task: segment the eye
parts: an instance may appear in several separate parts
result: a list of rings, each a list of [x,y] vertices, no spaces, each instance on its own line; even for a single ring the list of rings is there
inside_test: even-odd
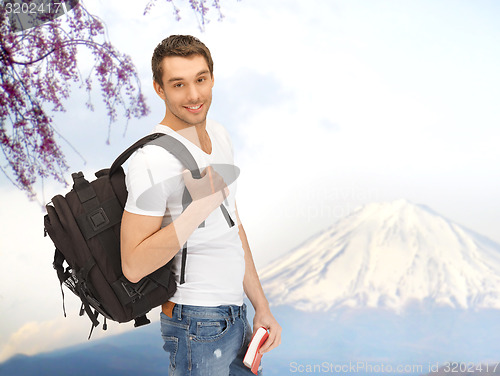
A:
[[[200,82],[200,83],[205,81],[207,79],[204,77],[200,77],[199,79],[198,77],[198,82]]]
[[[175,85],[174,83],[174,88],[178,88],[183,87],[183,84],[181,83],[176,83]]]

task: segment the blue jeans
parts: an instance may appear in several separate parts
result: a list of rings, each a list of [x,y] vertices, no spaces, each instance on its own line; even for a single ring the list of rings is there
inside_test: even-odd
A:
[[[164,350],[170,354],[169,376],[249,376],[254,374],[243,363],[243,359],[252,335],[252,331],[246,316],[246,305],[238,306],[234,305],[214,307],[206,307],[175,304],[171,319],[161,311],[161,331],[164,342]],[[260,366],[258,375],[262,376],[262,370]]]

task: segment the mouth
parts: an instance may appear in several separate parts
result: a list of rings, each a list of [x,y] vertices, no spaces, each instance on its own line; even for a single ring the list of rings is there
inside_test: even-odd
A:
[[[198,113],[202,110],[203,106],[203,103],[201,104],[190,106],[183,106],[186,110],[192,113]]]

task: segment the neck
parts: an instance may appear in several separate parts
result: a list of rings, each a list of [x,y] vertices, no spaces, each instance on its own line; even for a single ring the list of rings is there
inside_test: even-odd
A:
[[[206,130],[206,119],[202,122],[193,125],[188,123],[176,121],[171,121],[167,116],[159,123],[166,126],[167,126],[197,146],[205,152],[209,154],[211,153],[211,141]]]
[[[204,132],[206,128],[206,119],[199,123],[193,124],[188,123],[181,120],[174,116],[168,116],[171,114],[166,114],[160,124],[167,126],[177,132],[182,132],[182,130],[188,129],[193,127],[199,132]]]

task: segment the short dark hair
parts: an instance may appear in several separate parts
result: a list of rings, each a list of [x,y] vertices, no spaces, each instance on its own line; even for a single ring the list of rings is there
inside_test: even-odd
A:
[[[154,51],[152,58],[152,64],[153,80],[155,81],[163,87],[162,76],[163,78],[163,73],[162,62],[165,57],[174,56],[178,56],[185,57],[193,55],[200,55],[204,57],[207,63],[211,75],[213,76],[213,61],[209,50],[200,40],[193,36],[189,35],[171,35],[158,44]]]

